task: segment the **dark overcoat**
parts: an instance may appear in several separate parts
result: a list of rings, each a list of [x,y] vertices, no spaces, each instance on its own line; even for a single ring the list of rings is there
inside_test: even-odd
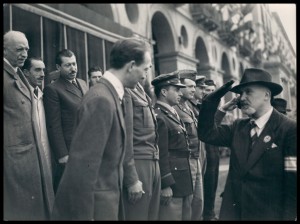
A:
[[[222,146],[230,147],[231,151],[229,171],[226,183],[221,207],[220,216],[220,220],[294,220],[296,217],[297,200],[296,161],[297,152],[296,145],[296,122],[290,119],[273,109],[271,116],[254,146],[251,153],[247,159],[250,137],[250,131],[249,118],[236,120],[232,125],[214,125],[214,115],[217,109],[217,104],[204,101],[199,116],[199,138],[205,142]]]
[[[74,136],[71,145],[69,158],[57,192],[53,212],[53,219],[58,220],[116,220],[124,218],[121,213],[123,206],[121,195],[123,183],[123,163],[127,146],[126,135],[126,129],[122,110],[119,98],[117,93],[113,86],[103,77],[99,84],[92,87],[84,97],[80,106],[77,112],[77,118],[75,123]]]
[[[52,175],[45,156],[39,133],[38,118],[34,108],[36,107],[33,97],[33,92],[29,91],[29,84],[25,77],[20,70],[20,76],[15,72],[11,66],[4,60],[3,89],[4,110],[3,119],[4,124],[3,129],[4,144],[3,153],[3,172],[4,220],[45,220],[49,219],[53,204],[54,198],[54,194],[52,184]]]

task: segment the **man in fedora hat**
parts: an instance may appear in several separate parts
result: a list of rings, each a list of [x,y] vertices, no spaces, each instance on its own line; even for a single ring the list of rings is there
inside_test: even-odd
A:
[[[297,167],[296,163],[297,159],[296,138],[296,122],[288,118],[274,109],[271,104],[272,98],[281,92],[282,88],[279,84],[272,82],[272,78],[269,73],[261,69],[250,68],[245,70],[242,78],[240,84],[231,88],[233,81],[227,83],[217,90],[205,97],[199,116],[198,134],[200,139],[208,143],[231,148],[230,166],[223,197],[220,213],[220,220],[295,220],[297,215],[297,199],[296,195],[297,191]],[[240,108],[249,118],[235,120],[233,124],[216,126],[214,123],[214,116],[221,98],[230,90],[241,95],[232,100],[232,108],[237,107],[236,103],[240,100]]]
[[[187,132],[183,122],[180,118],[173,106],[178,104],[182,96],[181,88],[187,87],[179,82],[179,71],[174,72],[160,75],[151,82],[154,87],[154,92],[157,97],[157,101],[154,107],[158,125],[158,134],[159,162],[161,177],[161,196],[159,212],[159,220],[191,220],[191,205],[193,190],[193,185],[190,168],[189,160],[190,152]]]
[[[272,102],[271,102],[273,107],[278,111],[283,114],[286,115],[288,114],[286,113],[292,111],[289,109],[287,109],[287,101],[285,99],[281,98],[274,98]]]

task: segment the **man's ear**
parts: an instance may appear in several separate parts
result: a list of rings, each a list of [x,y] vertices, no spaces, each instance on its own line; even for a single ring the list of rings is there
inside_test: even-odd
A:
[[[161,90],[161,95],[165,97],[167,93],[167,89],[163,88]]]
[[[61,66],[57,64],[56,65],[56,69],[60,71]]]
[[[127,69],[125,69],[129,71],[127,72],[131,72],[132,71],[134,64],[135,66],[135,61],[133,60],[131,61],[126,64]]]

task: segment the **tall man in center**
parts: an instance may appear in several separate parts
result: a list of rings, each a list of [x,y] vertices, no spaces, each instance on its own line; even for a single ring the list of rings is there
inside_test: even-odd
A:
[[[146,42],[133,38],[127,38],[116,42],[113,46],[110,53],[110,69],[105,72],[99,83],[89,90],[82,100],[77,112],[77,118],[75,122],[75,129],[70,151],[69,160],[66,166],[65,171],[58,189],[53,210],[53,219],[58,220],[113,220],[124,219],[122,194],[123,188],[123,177],[128,176],[129,180],[125,180],[128,189],[133,201],[137,201],[142,195],[143,190],[140,181],[136,178],[131,176],[123,169],[125,158],[127,158],[127,144],[129,144],[127,130],[131,131],[125,127],[124,115],[125,103],[123,99],[124,93],[124,87],[131,88],[135,88],[138,82],[143,80],[151,66],[151,58],[149,46]]]
[[[198,138],[197,129],[198,122],[196,117],[192,110],[189,106],[188,101],[193,99],[196,85],[195,82],[197,72],[193,70],[179,70],[179,74],[181,83],[187,87],[181,90],[182,96],[179,104],[174,106],[179,116],[184,123],[185,127],[187,131],[189,142],[189,148],[191,151],[190,161],[191,173],[193,181],[193,190],[192,211],[192,220],[200,220],[202,215],[204,201],[203,190],[203,182],[202,167],[201,160],[199,160],[200,152],[200,143]]]

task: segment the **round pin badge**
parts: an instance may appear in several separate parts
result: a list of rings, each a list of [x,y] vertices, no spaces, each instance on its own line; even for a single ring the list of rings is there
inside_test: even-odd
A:
[[[268,135],[264,137],[264,142],[266,143],[270,141],[271,139],[272,138]]]

